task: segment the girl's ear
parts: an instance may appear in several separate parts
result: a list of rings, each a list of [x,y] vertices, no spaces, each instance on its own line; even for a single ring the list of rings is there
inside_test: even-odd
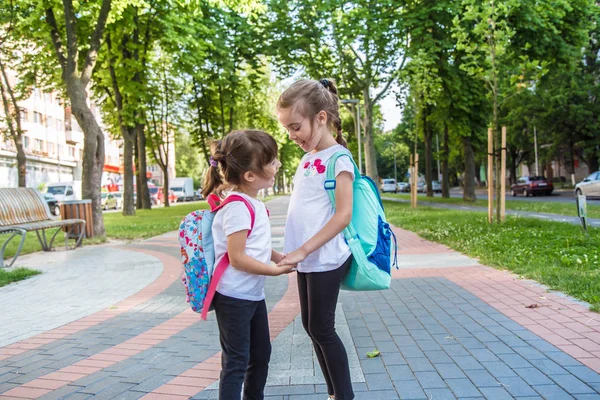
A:
[[[243,179],[247,182],[254,182],[254,181],[256,178],[256,174],[251,171],[248,171],[243,174]]]
[[[328,116],[326,111],[322,110],[317,114],[317,120],[319,124],[327,125]]]

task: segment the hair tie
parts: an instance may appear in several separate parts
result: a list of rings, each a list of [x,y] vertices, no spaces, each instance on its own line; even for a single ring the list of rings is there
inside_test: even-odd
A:
[[[211,166],[216,168],[218,166],[218,162],[211,156],[209,160],[209,163]]]
[[[324,86],[324,87],[328,89],[330,84],[329,80],[326,79],[322,79],[318,81]]]

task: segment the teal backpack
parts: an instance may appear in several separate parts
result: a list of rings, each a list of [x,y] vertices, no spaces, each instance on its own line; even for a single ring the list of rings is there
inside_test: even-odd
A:
[[[397,244],[395,236],[386,220],[382,202],[376,184],[368,176],[362,176],[351,156],[344,152],[337,152],[331,158],[328,163],[326,180],[324,185],[335,211],[335,189],[336,185],[335,174],[335,164],[339,157],[348,156],[354,165],[353,202],[353,210],[351,222],[343,231],[344,236],[353,256],[353,260],[349,270],[342,282],[342,289],[348,290],[361,291],[389,289],[391,281],[391,239],[394,238],[394,265],[397,269]]]

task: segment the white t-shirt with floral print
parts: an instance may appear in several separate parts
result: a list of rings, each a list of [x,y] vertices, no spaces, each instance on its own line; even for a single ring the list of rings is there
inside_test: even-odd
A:
[[[313,153],[307,153],[300,162],[293,181],[294,186],[289,206],[284,239],[284,252],[288,253],[297,249],[322,229],[334,214],[330,199],[324,187],[326,179],[326,170],[329,160],[334,153],[341,151],[351,154],[347,149],[340,145],[335,145],[324,150]],[[312,253],[302,262],[298,266],[298,272],[324,272],[334,270],[341,266],[351,254],[350,250],[343,237],[342,232],[330,241]],[[335,176],[342,172],[347,171],[354,177],[354,166],[348,157],[342,157],[337,160],[335,167]]]

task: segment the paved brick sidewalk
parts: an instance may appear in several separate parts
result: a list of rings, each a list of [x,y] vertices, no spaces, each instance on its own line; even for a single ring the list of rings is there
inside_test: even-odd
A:
[[[579,304],[505,272],[482,266],[473,260],[399,229],[395,230],[402,248],[399,256],[401,269],[395,272],[391,291],[365,293],[341,292],[336,318],[338,332],[347,345],[357,399],[512,399],[600,399],[600,318]],[[0,399],[24,398],[185,399],[216,398],[220,355],[214,314],[204,323],[183,303],[183,292],[177,278],[180,269],[174,233],[122,247],[89,248],[61,254],[61,261],[47,267],[44,279],[57,278],[49,281],[48,303],[61,312],[48,315],[46,323],[21,336],[0,333],[0,340],[15,342],[0,348]],[[268,399],[326,399],[324,383],[308,340],[299,322],[295,275],[267,279],[267,299],[273,344],[271,371],[266,392]],[[16,322],[27,326],[45,315],[43,304],[23,298],[21,290],[35,288],[36,280],[0,289],[0,298],[10,302],[13,314],[2,322],[19,319],[15,309],[28,318]],[[284,196],[270,202],[274,246],[281,248],[287,200]],[[77,291],[78,273],[84,268],[95,275],[101,288],[93,296]],[[144,275],[143,285],[127,287],[131,274]],[[76,314],[62,311],[59,303],[81,304]],[[138,265],[147,275],[129,267],[131,257],[145,260]],[[366,353],[376,348],[381,351],[381,358],[367,359]],[[77,269],[85,250],[88,264]],[[52,295],[62,285],[61,297]],[[540,308],[525,308],[536,303]]]

